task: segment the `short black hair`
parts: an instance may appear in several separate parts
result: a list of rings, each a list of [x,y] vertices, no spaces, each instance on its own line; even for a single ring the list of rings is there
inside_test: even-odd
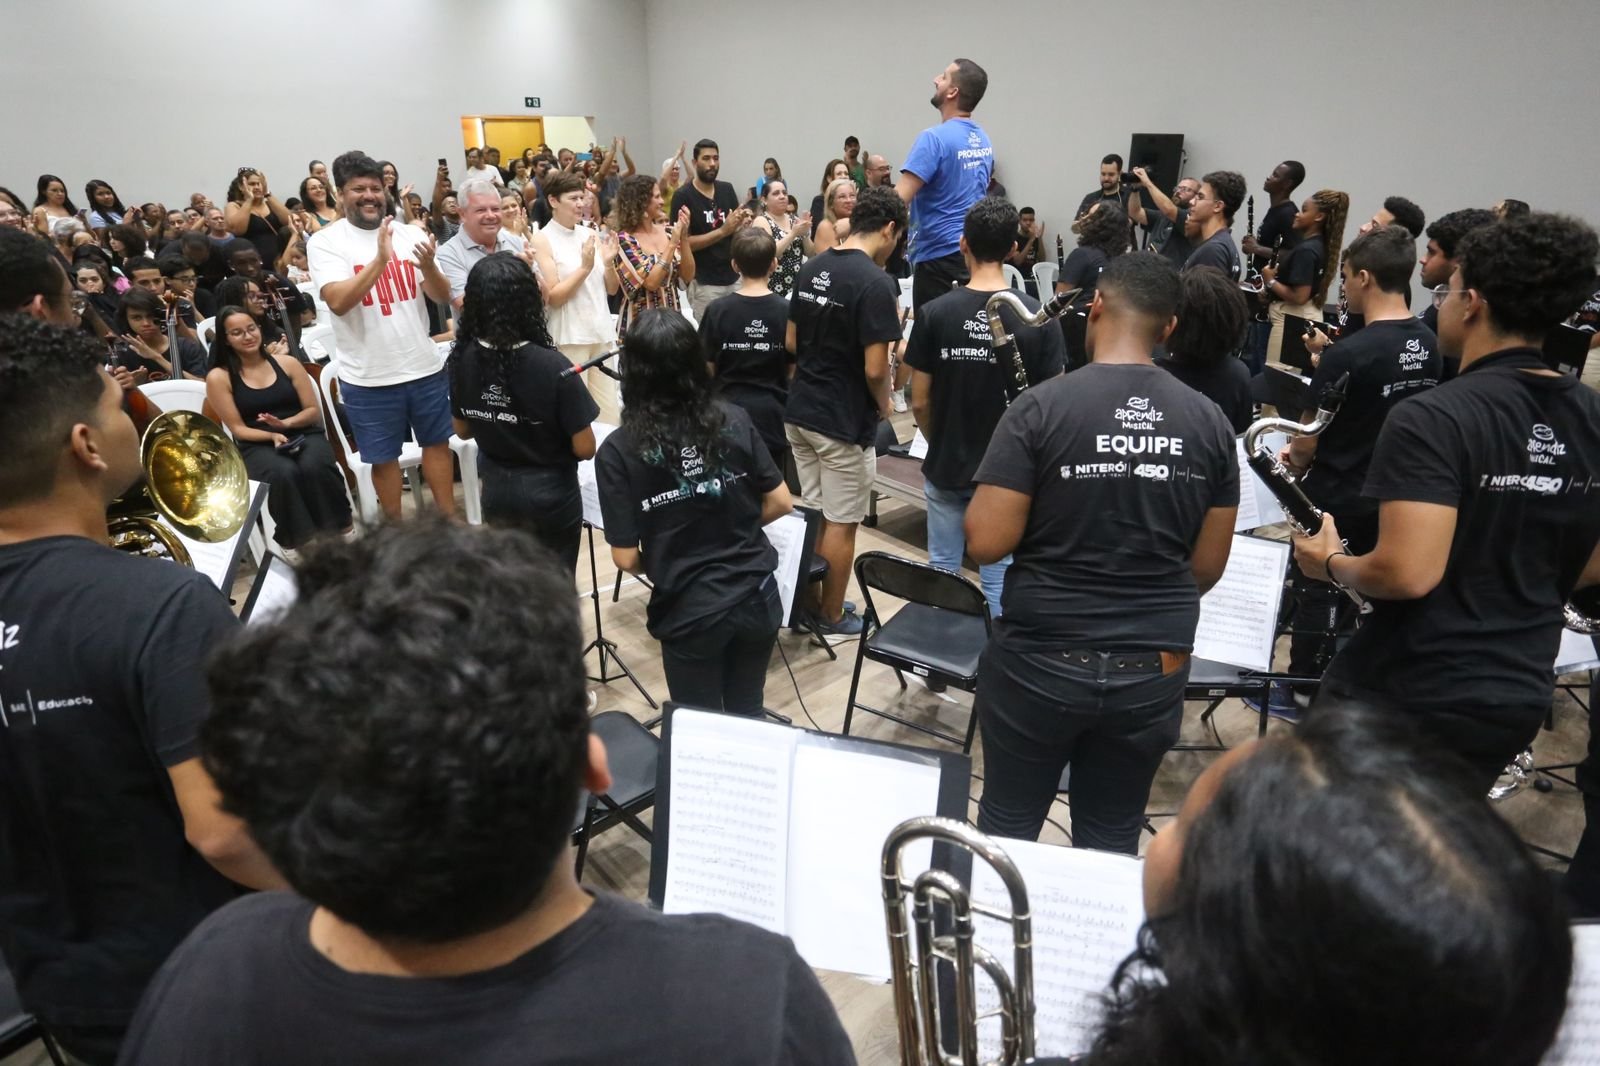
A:
[[[178,240],[180,248],[204,248],[208,254],[208,259],[212,242],[206,234],[190,230],[183,233]]]
[[[1304,181],[1306,174],[1305,166],[1297,160],[1285,160],[1281,165],[1286,168],[1290,183],[1290,192],[1299,187]]]
[[[1178,312],[1183,293],[1177,268],[1163,256],[1142,253],[1121,255],[1111,259],[1099,275],[1097,292],[1107,303],[1120,310],[1130,311],[1149,320],[1158,333]]]
[[[1170,353],[1183,363],[1196,366],[1209,366],[1219,363],[1243,345],[1251,314],[1249,306],[1235,279],[1216,269],[1201,268],[1182,272],[1180,276],[1181,295],[1177,314],[1178,322],[1166,345]]]
[[[140,270],[159,269],[159,264],[153,257],[140,255],[132,257],[125,260],[122,268],[125,276],[131,279],[133,273]]]
[[[987,263],[1002,262],[1016,245],[1020,223],[1020,214],[1007,198],[996,196],[986,196],[978,201],[967,211],[963,224],[963,234],[969,251],[976,260]]]
[[[1502,331],[1521,337],[1540,337],[1567,319],[1596,289],[1595,263],[1600,254],[1600,241],[1589,224],[1570,216],[1539,212],[1503,220],[1472,231],[1460,241],[1459,264],[1465,287],[1479,291],[1487,301],[1490,318]]]
[[[141,256],[145,254],[147,247],[147,241],[142,225],[138,226],[122,223],[110,227],[107,232],[109,238],[116,238],[123,245],[123,254],[128,257]]]
[[[1019,215],[1034,214],[1036,210],[1031,206],[1024,206],[1018,209]]]
[[[186,271],[195,271],[195,266],[180,254],[176,253],[164,253],[155,261],[164,278],[172,278]]]
[[[1437,243],[1441,252],[1449,259],[1457,258],[1459,244],[1466,235],[1478,229],[1494,224],[1497,220],[1491,210],[1477,208],[1469,208],[1451,212],[1437,219],[1426,228],[1426,236]]]
[[[1241,173],[1230,171],[1214,171],[1206,174],[1201,179],[1202,183],[1211,185],[1218,200],[1222,202],[1226,221],[1231,224],[1239,207],[1244,203],[1248,186]]]
[[[1423,235],[1426,225],[1426,217],[1421,207],[1409,199],[1398,196],[1386,197],[1383,203],[1383,209],[1393,217],[1394,224],[1402,226],[1415,238]]]
[[[693,148],[691,158],[697,159],[702,150],[709,149],[716,151],[720,154],[720,149],[718,145],[714,140],[707,138],[702,138],[696,142]]]
[[[1112,153],[1103,157],[1101,161],[1101,165],[1111,164],[1116,166],[1119,171],[1123,169],[1124,165],[1123,159],[1120,154]]]
[[[0,227],[0,312],[16,311],[28,304],[37,296],[43,296],[47,304],[55,307],[64,297],[63,272],[47,241],[30,233],[8,227]]]
[[[259,250],[253,242],[241,237],[236,237],[226,242],[222,247],[224,260],[230,262],[236,256],[241,254],[254,253],[259,256]]]
[[[847,147],[853,144],[858,147],[861,145],[857,137],[853,135],[848,135],[844,140],[843,144]]]
[[[572,832],[587,760],[588,720],[581,631],[570,573],[526,532],[429,518],[379,526],[355,542],[319,541],[303,549],[296,602],[275,621],[247,629],[214,656],[208,672],[213,708],[202,729],[202,756],[228,811],[242,818],[260,847],[298,893],[375,937],[436,944],[495,928],[525,911],[542,891]]]
[[[336,188],[343,189],[353,178],[375,178],[381,183],[383,178],[382,164],[362,151],[352,150],[336,157],[331,168],[331,174]]]
[[[1413,270],[1417,263],[1415,238],[1407,227],[1397,224],[1375,228],[1359,236],[1346,248],[1345,259],[1352,275],[1363,270],[1369,273],[1381,291],[1398,295],[1409,290]]]
[[[731,241],[730,252],[733,263],[741,276],[748,278],[762,278],[772,269],[776,256],[776,243],[766,226],[748,226],[736,233]]]
[[[164,324],[166,306],[161,297],[145,289],[136,286],[130,288],[122,295],[115,314],[115,325],[119,333],[132,332],[128,313],[137,311],[150,316],[155,320],[158,327]]]
[[[312,173],[317,165],[325,165],[322,160],[316,159],[312,159],[308,164],[308,174]]]
[[[59,454],[74,424],[97,421],[96,410],[106,386],[100,367],[105,363],[105,348],[81,332],[66,329],[20,314],[0,314],[0,453],[7,458],[0,465],[0,507],[12,507],[47,495],[54,487]],[[11,265],[4,254],[9,242],[0,242],[0,277],[10,272]]]
[[[957,108],[969,113],[975,110],[986,92],[988,80],[986,71],[971,59],[957,58],[953,62],[957,69],[952,80],[958,90],[957,99]]]
[[[1531,208],[1528,203],[1519,199],[1506,198],[1501,201],[1501,209],[1505,218],[1523,217],[1531,213]]]
[[[908,214],[906,204],[892,187],[876,186],[860,192],[851,216],[851,233],[868,233],[878,231],[885,225],[892,222],[896,224],[898,233],[904,233],[908,223]]]

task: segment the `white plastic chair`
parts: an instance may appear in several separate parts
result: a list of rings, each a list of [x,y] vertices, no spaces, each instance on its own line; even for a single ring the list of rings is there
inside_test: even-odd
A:
[[[909,278],[898,279],[900,294],[900,303],[902,308],[909,312],[912,308],[913,279]]]
[[[326,422],[337,436],[344,453],[346,463],[356,478],[359,516],[363,524],[373,524],[379,519],[381,512],[372,476],[372,465],[363,459],[346,433],[337,413],[335,388],[338,382],[337,363],[331,363],[322,368],[319,382]],[[418,504],[422,505],[425,497],[420,478],[412,476],[411,472],[420,468],[422,453],[420,446],[414,441],[409,440],[403,443],[398,461],[401,469],[411,480],[414,495]]]
[[[1032,272],[1038,288],[1038,293],[1040,301],[1048,301],[1054,293],[1056,279],[1059,273],[1059,268],[1056,263],[1041,261],[1034,265]]]
[[[180,410],[201,413],[206,399],[206,387],[204,381],[184,379],[150,382],[138,386],[142,394],[158,406],[163,412]]]
[[[318,362],[331,362],[337,358],[337,349],[332,324],[320,322],[304,328],[301,334],[301,347],[312,360]]]
[[[209,348],[214,338],[207,334],[213,330],[215,319],[212,317],[203,319],[197,322],[195,328],[195,333],[199,343]]]
[[[1009,288],[1021,291],[1026,291],[1025,279],[1020,270],[1008,263],[1001,266]]]

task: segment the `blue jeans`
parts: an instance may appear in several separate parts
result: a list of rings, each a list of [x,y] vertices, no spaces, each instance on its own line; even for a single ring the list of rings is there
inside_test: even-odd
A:
[[[925,480],[924,486],[926,499],[928,554],[932,565],[960,573],[965,547],[964,516],[975,490],[972,486],[957,491],[940,488]],[[1001,601],[1005,572],[1012,562],[1011,555],[1007,556],[995,563],[979,566],[980,582],[992,616],[997,619],[1001,616]]]

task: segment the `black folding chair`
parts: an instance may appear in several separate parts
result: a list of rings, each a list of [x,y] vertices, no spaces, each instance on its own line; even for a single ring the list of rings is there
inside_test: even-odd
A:
[[[594,836],[618,824],[625,824],[648,843],[652,838],[651,830],[637,816],[654,805],[660,740],[628,713],[614,710],[599,713],[591,719],[591,731],[604,742],[613,783],[607,793],[587,795],[574,827],[572,839],[577,848],[575,876],[581,878],[589,844]]]
[[[987,603],[980,588],[961,574],[878,551],[863,553],[855,562],[855,574],[865,602],[864,626],[858,648],[842,732],[847,735],[856,709],[899,723],[948,742],[961,744],[963,752],[969,752],[978,722],[973,712],[964,737],[856,701],[863,662],[870,660],[893,667],[902,690],[906,689],[905,670],[969,693],[975,692],[979,658],[990,637],[991,623]],[[907,602],[885,622],[874,598],[875,591]]]
[[[16,991],[14,980],[0,961],[0,1059],[4,1059],[23,1050],[36,1041],[41,1041],[51,1062],[59,1066],[65,1066],[65,1060],[54,1041],[32,1016],[24,1011]]]

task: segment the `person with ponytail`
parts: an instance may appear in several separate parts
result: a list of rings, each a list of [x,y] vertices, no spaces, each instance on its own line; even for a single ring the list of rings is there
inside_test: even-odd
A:
[[[649,577],[653,587],[647,610],[647,629],[659,641],[670,698],[678,703],[748,715],[761,715],[767,667],[783,613],[774,571],[778,555],[761,528],[793,511],[789,491],[747,412],[714,397],[703,349],[694,327],[676,309],[656,308],[642,311],[629,330],[622,366],[622,425],[600,447],[596,465],[605,535],[617,568]]]
[[[583,512],[578,479],[578,462],[595,456],[596,444],[592,423],[599,412],[580,376],[569,373],[572,363],[555,348],[548,331],[539,283],[527,262],[512,252],[497,252],[483,258],[469,271],[448,366],[454,430],[459,436],[478,440],[483,510],[486,522],[523,528],[560,557],[569,574],[576,571]]]
[[[1281,350],[1285,313],[1320,321],[1328,287],[1338,268],[1350,198],[1342,191],[1323,189],[1308,197],[1294,218],[1293,231],[1299,241],[1287,253],[1280,266],[1266,266],[1262,271],[1264,285],[1272,300],[1268,312],[1271,328],[1267,349],[1268,358],[1277,358]]]

